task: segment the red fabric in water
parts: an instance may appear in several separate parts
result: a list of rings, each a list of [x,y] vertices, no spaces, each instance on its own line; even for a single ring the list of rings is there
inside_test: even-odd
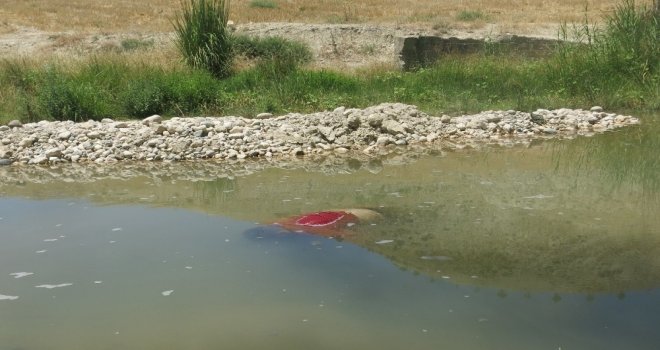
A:
[[[288,218],[277,222],[276,224],[292,232],[302,232],[324,236],[341,237],[348,233],[344,229],[358,223],[359,221],[358,217],[350,213],[342,211],[323,211],[321,212],[309,213],[298,216]]]
[[[298,218],[295,222],[295,224],[305,226],[314,226],[318,227],[330,225],[337,222],[343,218],[347,213],[343,212],[331,211],[324,211],[322,212],[312,213],[303,215]]]

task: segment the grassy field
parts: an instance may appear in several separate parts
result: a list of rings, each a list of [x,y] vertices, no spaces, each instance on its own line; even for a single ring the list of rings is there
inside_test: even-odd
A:
[[[153,114],[184,116],[200,114],[253,116],[264,111],[276,113],[317,111],[341,106],[363,107],[384,102],[400,102],[414,104],[433,114],[456,114],[489,109],[584,108],[599,104],[609,110],[644,110],[657,111],[660,107],[660,46],[657,41],[660,26],[657,14],[628,0],[604,20],[605,26],[599,31],[589,22],[566,31],[586,45],[567,43],[558,46],[551,56],[538,59],[521,57],[495,49],[469,56],[445,57],[431,67],[407,72],[391,68],[374,67],[349,74],[307,68],[298,64],[306,54],[296,44],[245,41],[236,46],[246,55],[256,55],[248,66],[237,64],[227,77],[219,79],[208,71],[187,67],[176,53],[165,62],[141,61],[123,51],[104,53],[79,59],[7,59],[0,62],[0,122],[16,119],[34,121],[43,119],[60,120],[79,120],[109,118],[140,118]]]
[[[487,22],[496,23],[506,30],[516,31],[533,29],[539,25],[581,21],[587,8],[589,15],[596,18],[613,13],[618,0],[558,0],[554,1],[540,0],[476,0],[472,1],[458,0],[403,0],[399,1],[367,0],[352,1],[346,0],[233,0],[231,19],[238,23],[257,22],[362,23],[383,23],[440,28],[448,27],[467,28],[482,25]],[[0,33],[14,30],[14,26],[34,27],[46,31],[110,32],[125,31],[172,31],[170,20],[180,4],[180,0],[144,0],[140,1],[102,0],[0,0]],[[642,0],[637,3],[650,5],[653,0]]]

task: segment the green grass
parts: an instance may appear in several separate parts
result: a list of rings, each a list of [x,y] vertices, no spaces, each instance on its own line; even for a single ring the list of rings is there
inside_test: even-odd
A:
[[[123,51],[133,51],[143,49],[147,49],[153,47],[155,41],[151,40],[147,40],[128,38],[130,39],[125,39],[121,41],[121,47]]]
[[[278,8],[278,4],[275,2],[271,0],[251,0],[249,4],[250,7],[257,8],[273,9]]]
[[[384,102],[399,102],[415,104],[427,112],[456,114],[491,109],[508,109],[527,110],[564,107],[583,108],[600,105],[609,110],[641,110],[656,111],[660,109],[660,54],[657,43],[658,17],[649,10],[628,1],[609,19],[607,28],[595,32],[587,25],[574,28],[575,35],[586,37],[590,45],[568,43],[560,45],[554,54],[547,57],[532,59],[498,52],[444,58],[433,66],[409,72],[397,70],[372,70],[349,74],[300,68],[298,62],[308,59],[309,51],[280,39],[257,39],[237,38],[234,45],[244,56],[257,59],[257,64],[220,79],[209,70],[185,66],[165,68],[130,63],[123,56],[100,56],[82,64],[36,64],[19,60],[0,62],[0,121],[19,118],[26,121],[45,119],[64,119],[79,120],[119,117],[139,118],[156,113],[165,115],[226,114],[249,116],[265,111],[277,113],[318,111],[339,106],[363,107]]]
[[[468,22],[480,20],[486,20],[489,18],[488,15],[479,10],[464,10],[459,12],[456,16],[456,20]]]

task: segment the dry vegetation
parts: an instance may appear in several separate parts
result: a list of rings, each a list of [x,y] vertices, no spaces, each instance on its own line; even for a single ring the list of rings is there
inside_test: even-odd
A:
[[[527,31],[541,25],[582,20],[587,7],[591,18],[598,18],[613,11],[618,0],[587,0],[583,1],[567,0],[550,1],[546,0],[402,0],[398,1],[368,0],[355,1],[343,0],[273,0],[276,8],[264,8],[251,6],[251,0],[234,0],[232,4],[232,19],[238,23],[251,22],[364,23],[383,23],[440,28],[458,28],[479,26],[487,22],[498,23],[504,30]],[[179,8],[179,0],[145,0],[139,1],[117,0],[0,0],[0,33],[14,31],[18,27],[31,27],[44,31],[117,32],[171,31],[170,20],[175,10]],[[470,22],[458,20],[462,11],[481,11],[485,18]],[[651,4],[653,0],[641,0],[637,3]]]

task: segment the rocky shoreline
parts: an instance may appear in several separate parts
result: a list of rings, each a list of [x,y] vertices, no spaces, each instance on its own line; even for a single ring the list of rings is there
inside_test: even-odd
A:
[[[570,138],[580,135],[589,135],[639,123],[638,118],[604,112],[601,107],[594,107],[587,111],[578,109],[538,110],[531,113],[516,111],[487,111],[475,115],[434,117],[421,112],[415,106],[396,103],[385,103],[363,109],[348,109],[340,106],[336,110],[304,115],[296,113],[279,116],[263,113],[252,119],[232,116],[216,117],[174,118],[166,120],[157,115],[138,121],[116,121],[108,119],[78,123],[67,121],[46,121],[24,124],[14,121],[0,127],[0,165],[20,165],[94,162],[99,164],[123,161],[187,161],[205,159],[227,160],[253,158],[273,159],[361,153],[368,156],[384,155],[407,147],[431,148],[436,147],[460,148],[488,144],[507,146],[528,143],[537,138]]]

